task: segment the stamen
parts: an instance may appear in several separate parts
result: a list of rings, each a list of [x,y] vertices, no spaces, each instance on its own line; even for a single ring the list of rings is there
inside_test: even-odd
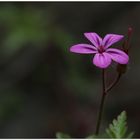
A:
[[[98,52],[101,53],[103,53],[105,51],[103,46],[99,46]]]

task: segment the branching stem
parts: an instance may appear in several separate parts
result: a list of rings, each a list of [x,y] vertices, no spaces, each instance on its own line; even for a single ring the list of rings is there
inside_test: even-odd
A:
[[[97,121],[95,133],[95,135],[98,135],[100,130],[100,125],[102,120],[102,116],[104,107],[105,99],[108,92],[119,82],[121,75],[119,72],[116,78],[108,88],[106,90],[105,79],[105,69],[102,69],[102,95],[100,104],[99,109]]]
[[[107,93],[119,82],[121,76],[121,72],[120,74],[119,72],[116,78],[112,83],[106,90],[106,94]]]

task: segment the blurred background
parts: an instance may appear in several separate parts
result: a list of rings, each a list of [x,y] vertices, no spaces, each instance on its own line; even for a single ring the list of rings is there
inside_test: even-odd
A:
[[[94,133],[95,129],[97,113],[101,96],[101,70],[92,64],[92,55],[79,55],[68,52],[71,45],[79,43],[89,43],[82,33],[87,32],[96,32],[103,37],[106,33],[126,34],[129,26],[131,26],[134,30],[131,43],[130,60],[127,73],[122,77],[117,87],[112,90],[107,98],[101,130],[103,132],[108,125],[121,111],[126,110],[128,117],[128,125],[130,131],[135,131],[135,139],[140,137],[140,78],[140,37],[140,3],[136,2],[70,2],[39,2],[1,2],[0,5],[0,138],[55,138],[56,132],[62,132],[67,133],[74,138],[83,138]],[[107,72],[109,82],[112,81],[116,74],[116,65],[113,63],[110,67]],[[123,42],[119,42],[113,47],[121,46]]]

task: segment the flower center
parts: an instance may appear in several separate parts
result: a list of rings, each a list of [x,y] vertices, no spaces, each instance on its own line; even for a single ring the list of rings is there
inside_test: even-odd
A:
[[[98,51],[99,53],[103,53],[105,51],[103,46],[99,46]]]

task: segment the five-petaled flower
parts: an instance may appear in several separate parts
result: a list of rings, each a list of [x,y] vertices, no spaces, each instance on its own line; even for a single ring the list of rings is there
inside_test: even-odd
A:
[[[86,44],[79,44],[73,45],[70,49],[71,52],[83,54],[95,54],[94,58],[93,59],[93,64],[100,68],[106,68],[110,65],[112,60],[113,60],[120,64],[127,64],[129,60],[129,56],[124,52],[121,50],[113,48],[109,48],[110,46],[119,41],[123,38],[123,35],[111,34],[107,34],[103,39],[97,34],[93,32],[94,33],[90,32],[92,33],[84,33],[85,37],[94,45]]]

